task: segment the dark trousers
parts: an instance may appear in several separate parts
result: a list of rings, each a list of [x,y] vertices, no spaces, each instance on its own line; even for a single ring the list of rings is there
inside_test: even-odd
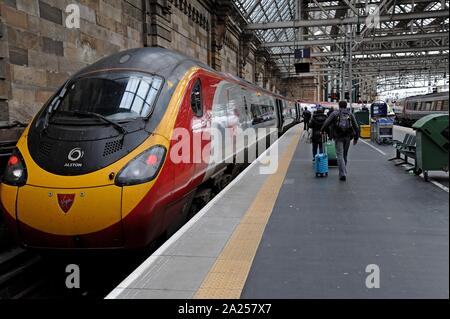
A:
[[[304,120],[304,130],[307,130],[308,128],[308,121],[306,120]]]
[[[352,138],[350,137],[346,137],[342,138],[339,138],[335,139],[335,142],[337,161],[339,169],[339,177],[342,177],[347,175],[347,158],[348,152]]]
[[[319,148],[319,153],[323,153],[323,142],[319,141],[321,142],[312,142],[312,147],[313,159],[317,153],[317,152]]]

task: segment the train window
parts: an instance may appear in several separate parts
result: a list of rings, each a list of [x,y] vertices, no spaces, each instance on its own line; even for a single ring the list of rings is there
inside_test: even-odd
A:
[[[245,126],[249,120],[248,121],[247,114],[247,109],[245,97],[242,93],[243,93],[241,87],[237,86],[230,86],[228,93],[228,108],[227,112],[228,118],[228,123],[231,125],[238,123]]]
[[[414,109],[415,110],[420,110],[421,106],[421,103],[419,102],[415,102]]]
[[[193,112],[195,116],[200,117],[203,115],[202,97],[201,90],[201,84],[200,80],[197,80],[194,85],[192,89],[191,96],[191,107]]]
[[[426,105],[424,105],[424,110],[429,111],[431,111],[432,103],[431,101],[426,101],[428,102],[424,102],[422,103]]]
[[[448,99],[443,101],[442,111],[448,111],[449,109],[449,101]]]
[[[103,73],[99,73],[79,78],[69,84],[55,115],[55,119],[61,116],[66,117],[74,117],[73,112],[88,112],[97,113],[104,116],[113,121],[127,121],[135,119],[148,117],[152,112],[157,96],[163,82],[161,78],[135,72],[107,72]]]
[[[435,110],[437,111],[441,111],[442,109],[442,103],[443,105],[442,101],[443,102],[442,100],[438,100],[436,101],[435,102]]]
[[[436,111],[437,101],[432,101],[431,104],[431,111]]]

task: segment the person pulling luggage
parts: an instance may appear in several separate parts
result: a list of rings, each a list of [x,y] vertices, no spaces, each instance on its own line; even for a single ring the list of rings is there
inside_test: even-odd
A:
[[[339,110],[333,112],[324,123],[321,129],[321,134],[324,135],[328,128],[331,127],[332,136],[335,142],[337,160],[339,169],[339,179],[342,181],[346,181],[347,173],[347,161],[348,149],[349,149],[351,140],[353,139],[353,144],[356,145],[359,137],[359,126],[354,116],[347,107],[347,101],[339,101]]]
[[[315,111],[308,125],[311,130],[312,128],[312,136],[311,138],[312,146],[313,162],[316,156],[318,149],[320,153],[323,153],[323,142],[322,138],[321,129],[327,118],[328,117],[324,114],[324,110],[320,108]]]

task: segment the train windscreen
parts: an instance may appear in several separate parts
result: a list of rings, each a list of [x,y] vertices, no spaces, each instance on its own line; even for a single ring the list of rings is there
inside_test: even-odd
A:
[[[68,84],[66,90],[62,96],[57,97],[58,101],[54,118],[61,116],[67,117],[74,112],[87,112],[99,114],[112,121],[126,121],[135,119],[148,117],[152,112],[154,103],[163,82],[162,78],[145,74],[125,72],[106,72],[82,77]]]

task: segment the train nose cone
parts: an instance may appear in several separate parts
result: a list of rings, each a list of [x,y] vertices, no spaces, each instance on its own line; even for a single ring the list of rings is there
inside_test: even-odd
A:
[[[52,189],[27,185],[19,189],[17,204],[17,218],[19,222],[19,231],[23,244],[30,246],[55,248],[88,247],[92,248],[99,247],[117,247],[123,244],[123,237],[121,223],[121,188],[113,185],[80,189]]]

